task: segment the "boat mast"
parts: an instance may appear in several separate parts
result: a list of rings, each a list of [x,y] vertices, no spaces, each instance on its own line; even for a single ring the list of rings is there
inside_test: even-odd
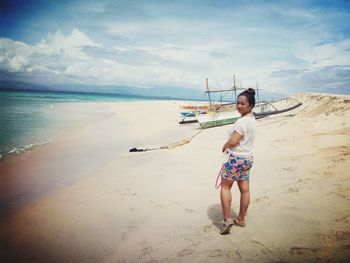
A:
[[[206,78],[206,86],[209,100],[210,108],[211,110],[212,106],[212,103],[210,93],[208,82],[208,78]]]
[[[259,96],[259,92],[258,83],[256,83],[256,89],[257,93],[258,103],[260,102]]]
[[[237,88],[236,89],[235,75],[233,75],[234,86],[233,87],[234,93],[234,97],[233,101],[236,101],[237,96],[236,92]]]

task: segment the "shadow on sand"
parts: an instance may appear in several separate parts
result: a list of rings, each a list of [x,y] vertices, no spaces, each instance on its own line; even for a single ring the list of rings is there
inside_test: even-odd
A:
[[[214,225],[219,229],[221,229],[223,218],[221,204],[212,204],[214,205],[210,205],[207,211],[208,218],[212,220],[213,225]],[[236,218],[237,216],[237,214],[231,210],[231,217]]]

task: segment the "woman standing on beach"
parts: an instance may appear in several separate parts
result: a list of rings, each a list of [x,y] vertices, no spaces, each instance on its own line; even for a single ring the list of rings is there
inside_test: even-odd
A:
[[[222,151],[229,155],[228,161],[223,165],[220,172],[221,180],[221,190],[220,195],[221,203],[224,219],[223,227],[219,234],[228,234],[233,225],[244,227],[245,225],[245,216],[250,202],[249,181],[249,175],[253,162],[252,152],[256,134],[256,121],[252,110],[255,105],[255,89],[249,88],[238,95],[237,99],[236,108],[241,115],[241,116],[228,131],[229,135],[229,139],[223,146]],[[240,208],[239,213],[236,219],[232,219],[230,216],[230,209],[232,200],[231,191],[230,191],[234,181],[236,181],[241,194],[240,201]]]

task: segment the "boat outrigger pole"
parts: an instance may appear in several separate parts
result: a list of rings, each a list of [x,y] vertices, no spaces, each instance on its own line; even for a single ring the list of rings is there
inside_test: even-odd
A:
[[[236,91],[237,89],[236,88],[235,75],[233,75],[234,87],[233,85],[234,95],[234,100],[232,101],[236,101],[237,96]]]
[[[206,86],[209,100],[210,108],[211,110],[212,106],[212,105],[210,93],[208,82],[208,78],[206,78]]]

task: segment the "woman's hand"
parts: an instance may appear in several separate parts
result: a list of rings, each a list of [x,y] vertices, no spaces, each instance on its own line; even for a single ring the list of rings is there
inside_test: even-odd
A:
[[[226,144],[228,143],[225,143],[222,148],[222,149],[223,154],[226,150],[227,148]]]

